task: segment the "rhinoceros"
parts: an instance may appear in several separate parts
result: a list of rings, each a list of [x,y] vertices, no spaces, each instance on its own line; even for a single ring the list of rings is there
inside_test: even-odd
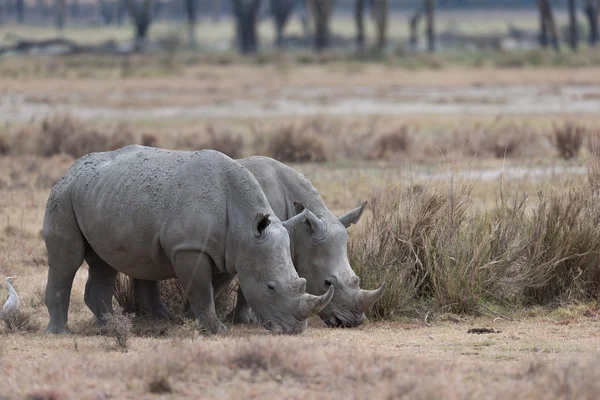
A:
[[[383,296],[387,284],[383,283],[377,290],[363,290],[359,288],[360,280],[351,268],[347,255],[348,228],[359,221],[367,203],[365,202],[359,207],[338,218],[328,209],[318,191],[304,175],[278,161],[267,157],[255,156],[237,160],[243,166],[249,170],[258,181],[276,215],[282,220],[295,219],[309,208],[310,212],[304,223],[298,225],[290,233],[292,259],[299,275],[307,279],[307,291],[314,295],[326,293],[331,287],[336,288],[331,302],[317,314],[330,327],[353,327],[361,325],[366,319],[365,312]],[[234,320],[245,322],[247,315],[245,296],[239,291]]]
[[[74,276],[84,260],[88,263],[89,273],[84,296],[85,302],[100,323],[105,313],[110,313],[116,275],[121,272],[135,279],[154,281],[177,277],[183,285],[194,315],[205,330],[212,333],[224,332],[226,328],[218,319],[215,312],[214,295],[237,274],[243,294],[266,328],[279,333],[295,333],[303,330],[309,316],[322,310],[335,294],[333,289],[319,296],[306,294],[306,281],[298,275],[291,261],[289,230],[309,216],[311,211],[283,224],[274,214],[256,179],[246,168],[223,154],[209,149],[197,152],[173,151],[133,145],[115,151],[89,154],[79,159],[53,188],[48,201],[44,221],[43,232],[48,254],[49,269],[45,300],[50,316],[47,332],[58,333],[67,332],[68,309]]]
[[[303,222],[290,232],[292,258],[299,275],[307,279],[307,292],[317,295],[325,293],[332,287],[336,287],[333,298],[329,304],[317,314],[329,327],[356,327],[366,320],[365,312],[383,296],[386,286],[384,282],[377,290],[363,290],[359,288],[360,279],[352,270],[347,257],[347,228],[358,222],[363,213],[366,203],[338,218],[327,208],[318,192],[307,178],[293,169],[271,158],[257,156],[236,160],[251,172],[258,181],[276,215],[282,220],[293,220],[306,212],[306,205],[310,210]],[[255,321],[242,290],[240,289],[235,310],[232,318],[235,323],[250,323]],[[160,303],[157,289],[146,289],[149,294],[154,293],[156,298],[144,300],[152,304]]]

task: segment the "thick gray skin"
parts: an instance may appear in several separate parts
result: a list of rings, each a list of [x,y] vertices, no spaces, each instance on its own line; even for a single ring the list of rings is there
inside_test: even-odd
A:
[[[347,227],[358,222],[363,213],[366,202],[360,207],[339,218],[328,209],[318,192],[307,178],[293,169],[271,158],[257,156],[236,160],[254,175],[266,196],[272,209],[281,220],[289,220],[302,212],[305,206],[310,209],[309,218],[290,232],[292,259],[299,275],[307,280],[307,292],[316,295],[323,294],[331,287],[335,288],[333,299],[318,315],[328,326],[339,327],[355,327],[361,325],[366,319],[365,312],[384,294],[385,284],[375,291],[361,290],[359,286],[360,280],[351,268],[347,255]],[[234,319],[243,322],[247,319],[248,311],[244,297],[240,292]]]
[[[62,333],[67,331],[68,310],[73,278],[85,258],[89,266],[89,275],[85,291],[85,302],[100,321],[105,313],[112,312],[112,300],[116,275],[119,271],[136,279],[154,281],[177,277],[183,284],[194,314],[204,329],[214,334],[227,330],[215,315],[214,297],[237,273],[244,296],[269,330],[285,333],[302,332],[309,315],[322,309],[331,298],[332,292],[320,297],[305,294],[305,280],[299,277],[291,261],[288,232],[273,212],[254,177],[242,166],[221,153],[207,150],[199,152],[171,151],[140,146],[129,146],[112,152],[93,153],[79,159],[54,187],[47,204],[43,233],[48,252],[49,271],[45,299],[50,315],[47,332]]]
[[[366,319],[365,312],[384,294],[385,284],[375,291],[361,290],[359,286],[360,280],[351,268],[347,256],[347,228],[352,224],[356,224],[362,215],[366,203],[345,215],[338,218],[327,208],[318,192],[307,178],[293,169],[273,159],[266,157],[250,157],[237,161],[251,172],[258,181],[276,215],[283,221],[296,218],[304,212],[304,204],[311,210],[303,222],[290,232],[292,260],[300,276],[307,279],[307,292],[317,295],[323,294],[331,287],[335,288],[333,299],[318,315],[328,325],[334,327],[355,327],[361,325]],[[257,322],[240,290],[234,314],[230,317],[234,323],[252,323]],[[153,303],[160,302],[160,297],[152,299]]]

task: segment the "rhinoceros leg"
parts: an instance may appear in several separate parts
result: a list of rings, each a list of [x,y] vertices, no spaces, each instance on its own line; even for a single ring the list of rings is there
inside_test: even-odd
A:
[[[104,314],[113,312],[112,303],[112,299],[114,294],[115,284],[115,280],[118,272],[103,260],[93,251],[90,248],[85,255],[85,259],[89,267],[89,274],[85,289],[84,298],[85,303],[95,315],[97,323],[103,325],[103,316]]]
[[[48,252],[48,261],[49,267],[45,298],[45,302],[50,315],[50,321],[45,332],[54,333],[70,333],[67,324],[71,291],[75,274],[83,262],[85,249],[85,240],[78,227],[71,208],[57,208],[54,213],[47,216],[44,225],[44,238]]]
[[[177,255],[175,266],[175,272],[179,280],[182,284],[187,297],[190,303],[193,315],[199,320],[201,327],[212,334],[226,332],[227,328],[218,320],[215,309],[213,284],[212,283],[213,270],[216,269],[212,260],[206,253],[193,251],[183,251]]]
[[[233,275],[225,274],[220,274],[213,277],[212,283],[213,289],[213,295],[215,300],[225,287],[230,284],[234,277]],[[196,318],[192,309],[193,308],[189,308],[185,313],[185,318],[191,319]]]
[[[159,288],[159,283],[155,281],[136,279],[135,284],[136,291],[135,293],[136,299],[142,307],[149,311],[152,318],[155,319],[172,319],[173,316],[162,301]]]
[[[235,324],[258,324],[259,320],[251,309],[246,300],[240,288],[238,288],[236,304],[234,311],[227,318]]]

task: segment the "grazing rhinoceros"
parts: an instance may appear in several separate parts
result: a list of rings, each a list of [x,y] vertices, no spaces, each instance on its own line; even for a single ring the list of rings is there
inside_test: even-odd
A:
[[[356,327],[366,320],[365,312],[383,296],[385,289],[385,282],[376,290],[362,290],[359,286],[360,280],[351,268],[347,255],[347,227],[358,222],[363,213],[366,203],[338,218],[326,206],[319,193],[305,176],[280,162],[268,157],[255,156],[236,160],[254,175],[266,196],[272,209],[281,220],[291,220],[306,211],[305,206],[310,209],[306,223],[300,224],[290,232],[292,259],[299,275],[307,280],[307,292],[316,295],[326,293],[331,286],[335,288],[333,298],[329,304],[318,313],[321,319],[328,325],[334,327]],[[245,295],[239,291],[234,320],[244,323],[247,318]]]
[[[306,177],[293,169],[271,158],[257,156],[238,160],[240,164],[248,169],[258,181],[276,215],[282,220],[293,220],[306,211],[304,204],[311,210],[304,222],[290,232],[292,259],[300,276],[307,279],[307,292],[317,295],[325,293],[332,287],[336,288],[330,304],[320,311],[319,316],[328,325],[334,327],[356,327],[366,320],[365,313],[375,302],[381,298],[385,290],[385,282],[378,289],[371,291],[359,289],[360,280],[352,270],[347,257],[347,228],[359,221],[366,204],[338,218],[327,208],[318,192]],[[238,294],[238,298],[232,321],[238,323],[249,323],[254,321],[242,290]],[[147,304],[160,304],[158,289],[147,288],[147,294],[154,293],[156,297]]]
[[[246,168],[219,152],[207,150],[198,152],[171,151],[134,145],[110,152],[88,154],[77,161],[53,188],[47,204],[43,233],[48,252],[49,273],[45,299],[50,315],[49,332],[60,333],[67,331],[67,317],[73,278],[85,258],[89,266],[89,275],[85,291],[85,302],[100,322],[104,313],[111,312],[116,274],[120,272],[137,279],[154,281],[177,277],[183,285],[193,312],[205,330],[215,333],[227,330],[215,314],[214,295],[237,274],[243,294],[266,328],[276,332],[289,333],[300,332],[311,314],[321,311],[333,297],[333,289],[320,296],[306,294],[306,281],[298,276],[291,259],[288,229],[307,218],[309,212],[284,224],[275,216],[256,180]]]

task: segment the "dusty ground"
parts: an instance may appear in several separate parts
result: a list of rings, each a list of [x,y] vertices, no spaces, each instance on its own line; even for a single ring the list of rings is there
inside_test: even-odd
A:
[[[95,335],[90,328],[91,314],[82,301],[87,272],[84,266],[76,277],[69,317],[74,336],[50,337],[41,332],[47,322],[47,312],[42,300],[46,278],[46,253],[40,233],[45,205],[50,188],[74,160],[66,155],[49,158],[0,156],[0,276],[19,276],[15,285],[22,297],[23,309],[32,314],[37,330],[29,333],[0,333],[0,398],[18,399],[30,394],[46,395],[38,398],[144,398],[152,396],[198,398],[280,397],[291,398],[511,398],[597,398],[600,391],[599,315],[595,304],[555,310],[514,311],[509,321],[501,317],[471,319],[438,313],[416,319],[366,325],[356,330],[326,330],[318,320],[312,320],[308,331],[297,337],[276,337],[259,328],[234,328],[230,334],[217,337],[198,336],[181,327],[155,338],[132,336],[126,352],[118,351],[111,338]],[[6,126],[63,109],[99,125],[127,118],[158,133],[174,129],[190,130],[207,119],[202,107],[244,110],[237,101],[246,101],[265,111],[275,102],[316,105],[325,113],[340,103],[390,101],[396,106],[390,120],[446,126],[493,118],[480,113],[482,107],[498,110],[510,103],[512,108],[523,98],[535,108],[539,99],[565,105],[543,115],[510,116],[511,120],[546,126],[573,117],[593,127],[598,126],[597,102],[600,91],[598,68],[571,70],[455,70],[410,72],[372,66],[353,71],[339,67],[297,67],[293,71],[239,66],[224,68],[196,68],[188,70],[180,78],[138,79],[71,79],[14,79],[0,80],[0,117]],[[342,213],[370,196],[372,186],[399,181],[413,186],[441,179],[454,169],[455,176],[473,180],[473,199],[484,207],[497,201],[499,191],[524,190],[534,198],[540,185],[567,188],[585,180],[584,160],[564,162],[519,160],[473,160],[450,166],[445,161],[424,165],[342,162],[296,166],[313,181],[334,213]],[[404,105],[424,104],[424,111],[402,116]],[[158,114],[157,109],[191,110],[189,116]],[[455,107],[460,110],[456,115],[431,114],[439,107]],[[478,335],[466,333],[469,329],[486,327],[502,332]],[[571,115],[572,104],[582,104],[585,110]],[[232,116],[212,116],[211,120],[231,122]],[[0,303],[7,293],[0,291]],[[364,118],[343,115],[338,118]]]
[[[60,398],[130,398],[153,397],[152,391],[166,391],[161,396],[195,398],[260,398],[264,396],[294,398],[437,398],[596,398],[599,389],[598,374],[600,317],[579,316],[565,319],[547,318],[525,318],[515,321],[476,319],[463,322],[437,321],[427,328],[422,322],[369,324],[356,330],[337,330],[311,326],[306,333],[296,337],[275,337],[258,328],[235,328],[232,333],[218,337],[172,338],[133,338],[126,353],[116,351],[108,338],[96,336],[47,337],[40,333],[2,335],[3,354],[0,363],[3,397],[20,398],[29,393],[53,392]],[[470,328],[493,328],[500,333],[468,334]]]
[[[253,119],[302,117],[322,115],[346,117],[398,117],[415,120],[414,115],[426,115],[435,122],[441,119],[481,116],[513,115],[537,118],[559,114],[583,116],[588,119],[595,119],[595,113],[600,107],[600,91],[599,68],[593,67],[569,70],[551,68],[530,70],[477,69],[471,70],[457,68],[440,71],[422,70],[410,72],[383,66],[359,66],[355,68],[335,64],[327,67],[295,66],[287,68],[272,66],[258,68],[250,66],[204,67],[191,67],[175,77],[162,78],[98,79],[69,78],[69,86],[61,79],[0,80],[0,122],[22,122],[60,112],[67,112],[76,117],[89,120],[168,121],[179,126],[183,121],[213,119]]]
[[[397,322],[370,323],[356,330],[337,330],[325,328],[318,319],[312,319],[308,331],[297,337],[275,337],[262,328],[234,328],[229,334],[217,337],[199,336],[185,328],[141,330],[156,337],[131,336],[127,351],[118,350],[113,339],[93,334],[91,314],[82,301],[87,270],[84,266],[77,275],[70,310],[70,325],[76,334],[62,337],[48,336],[41,332],[47,322],[47,312],[42,300],[47,272],[45,250],[39,233],[48,192],[52,184],[73,161],[68,156],[58,156],[47,160],[28,157],[0,157],[0,197],[0,276],[19,276],[15,285],[21,296],[24,310],[32,314],[36,329],[29,333],[10,333],[0,329],[0,384],[3,388],[0,398],[18,399],[33,394],[49,396],[39,398],[143,398],[150,397],[221,398],[258,397],[313,398],[347,397],[352,398],[545,398],[549,396],[567,398],[595,398],[600,389],[598,376],[600,315],[593,304],[553,311],[535,310],[515,312],[510,321],[500,317],[474,319],[438,313]],[[402,179],[400,172],[308,165],[300,167],[315,183],[336,211],[357,200],[356,193],[368,194],[369,185],[391,179]],[[482,182],[478,196],[493,198],[494,184]],[[473,328],[490,328],[501,332],[478,335],[466,333]],[[521,186],[534,185],[522,179],[514,183]]]

